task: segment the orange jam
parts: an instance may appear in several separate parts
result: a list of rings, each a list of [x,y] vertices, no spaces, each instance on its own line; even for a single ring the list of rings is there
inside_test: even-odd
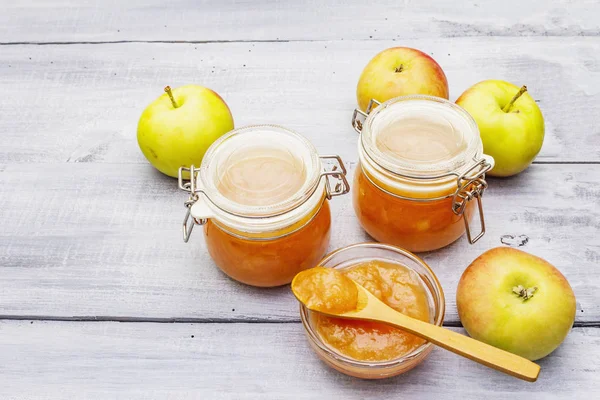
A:
[[[398,191],[380,182],[376,185],[377,180],[367,175],[359,163],[354,177],[353,200],[355,212],[362,226],[368,234],[378,241],[398,246],[413,252],[421,252],[439,249],[452,243],[462,236],[465,231],[463,216],[457,215],[452,211],[453,193],[455,189],[428,194],[432,197],[450,196],[437,200],[419,199],[420,192]],[[467,218],[471,219],[476,206],[475,202],[469,202],[466,207]],[[400,198],[394,194],[412,198]]]
[[[337,270],[332,268],[316,267],[299,273],[292,282],[292,290],[297,298],[311,310],[319,311],[336,314],[352,311],[356,309],[358,302],[358,290],[354,282],[344,274]]]
[[[209,219],[204,228],[205,237],[209,253],[220,269],[233,279],[250,285],[265,287],[278,286],[290,283],[292,279],[298,272],[316,266],[326,252],[330,238],[331,217],[329,203],[325,198],[320,204],[299,222],[280,231],[252,234],[237,231]]]
[[[387,361],[396,359],[413,351],[423,344],[424,340],[401,330],[382,323],[330,317],[320,313],[311,313],[311,324],[318,333],[322,341],[338,353],[359,361]],[[380,260],[374,260],[357,264],[339,271],[364,287],[386,304],[399,312],[418,319],[429,322],[430,318],[429,304],[426,292],[419,278],[415,272],[399,264]],[[338,292],[341,288],[331,284],[331,289],[322,290],[320,295],[328,297]]]

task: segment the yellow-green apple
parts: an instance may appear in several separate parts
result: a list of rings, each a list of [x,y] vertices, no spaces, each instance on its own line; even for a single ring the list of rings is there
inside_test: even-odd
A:
[[[519,173],[526,169],[538,154],[542,146],[545,132],[543,115],[534,99],[527,93],[525,85],[520,89],[516,86],[508,82],[499,80],[488,80],[477,83],[467,90],[457,99],[456,103],[468,111],[478,124],[485,153],[493,157],[495,161],[495,165],[488,175],[503,177],[511,176]]]
[[[208,147],[217,139],[234,128],[233,118],[227,105],[217,93],[207,88],[196,85],[187,85],[172,90],[167,86],[164,94],[159,97],[144,110],[138,123],[137,136],[139,146],[143,154],[153,166],[166,175],[177,178],[180,166],[188,167],[192,165],[199,166]]]
[[[473,338],[529,359],[536,360],[546,356],[556,349],[566,337],[573,324],[576,311],[576,300],[572,289],[565,277],[553,266],[541,258],[513,248],[499,247],[487,251],[472,262],[464,272],[458,284],[456,299],[459,316],[464,328]]]
[[[449,92],[447,79],[442,69],[436,61],[428,55],[416,49],[404,47],[393,47],[378,53],[367,65],[362,72],[357,87],[357,99],[359,108],[365,111],[371,99],[381,102],[400,96],[415,94],[424,94],[448,99]]]

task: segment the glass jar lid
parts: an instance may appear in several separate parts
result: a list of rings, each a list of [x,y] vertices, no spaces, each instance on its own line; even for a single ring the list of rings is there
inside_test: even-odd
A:
[[[367,155],[383,168],[395,174],[410,178],[436,178],[451,174],[456,175],[469,166],[482,155],[482,144],[477,125],[471,116],[460,106],[441,98],[422,95],[410,95],[396,98],[386,101],[370,112],[362,126],[361,143]]]
[[[279,215],[297,207],[305,201],[317,188],[321,172],[321,161],[314,146],[302,136],[282,127],[271,125],[256,125],[234,130],[216,140],[204,156],[200,169],[198,185],[214,205],[229,213],[245,217],[261,217]]]
[[[252,233],[277,232],[293,226],[319,207],[323,201],[350,192],[342,159],[337,155],[318,155],[313,145],[301,135],[277,125],[256,125],[233,130],[215,141],[207,151],[199,169],[193,165],[179,168],[179,188],[191,194],[184,204],[187,210],[183,225],[183,238],[186,243],[195,225],[202,225],[213,219],[239,232]]]

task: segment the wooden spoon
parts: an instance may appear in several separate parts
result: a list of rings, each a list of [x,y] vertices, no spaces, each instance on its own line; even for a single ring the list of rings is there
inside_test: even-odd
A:
[[[489,367],[521,379],[531,382],[537,381],[540,370],[540,366],[524,358],[444,328],[405,315],[391,308],[381,301],[358,283],[352,280],[356,284],[358,291],[357,305],[350,311],[344,312],[324,310],[317,307],[311,308],[294,289],[296,285],[292,284],[292,290],[299,301],[305,305],[310,310],[337,317],[382,322],[399,328],[424,339],[450,351]]]

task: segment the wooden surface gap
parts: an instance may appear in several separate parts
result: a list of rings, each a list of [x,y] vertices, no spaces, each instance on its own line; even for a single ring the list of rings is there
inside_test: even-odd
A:
[[[115,44],[143,43],[150,44],[215,44],[238,43],[276,43],[299,42],[331,42],[336,40],[262,40],[258,39],[254,40],[243,40],[238,40],[125,40],[103,41],[50,41],[46,42],[42,41],[26,41],[0,42],[0,46],[4,45],[8,46],[17,45],[71,45],[92,45]],[[375,39],[356,39],[356,41],[360,41],[369,40],[373,41]],[[388,39],[377,39],[380,40],[390,40]]]
[[[111,316],[74,316],[70,317],[62,316],[46,316],[24,315],[0,315],[0,321],[29,321],[52,322],[112,322],[135,323],[199,324],[298,324],[302,321],[298,318],[285,319],[251,318],[187,318],[175,317],[171,318],[151,317]],[[576,320],[572,328],[600,328],[600,321],[588,321]],[[444,322],[443,326],[451,328],[462,328],[462,324],[460,321],[453,320]]]
[[[122,316],[76,316],[26,315],[0,315],[0,321],[38,321],[61,322],[114,322],[137,323],[180,323],[203,324],[235,324],[239,323],[248,324],[276,324],[299,323],[301,322],[299,318],[282,319],[256,318],[251,317],[229,318],[210,318],[162,317],[144,317]],[[447,326],[461,326],[451,323]]]
[[[574,164],[583,165],[593,165],[600,164],[600,161],[591,161],[593,160],[585,161],[549,161],[541,160],[537,161],[537,160],[533,162],[533,164],[548,165],[576,165]]]

